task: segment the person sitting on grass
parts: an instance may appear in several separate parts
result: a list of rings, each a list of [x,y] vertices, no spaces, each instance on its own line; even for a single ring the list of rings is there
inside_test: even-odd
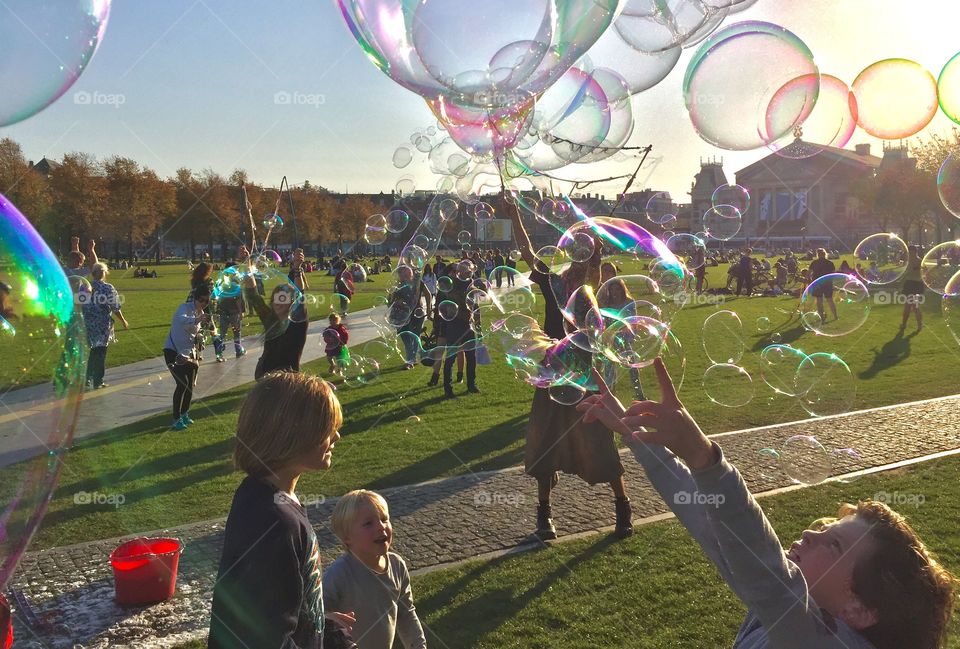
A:
[[[405,561],[396,553],[390,552],[392,529],[387,502],[380,494],[365,490],[355,490],[341,497],[332,513],[331,527],[347,550],[325,570],[323,577],[324,606],[331,609],[353,611],[356,619],[352,631],[354,639],[364,649],[389,649],[394,646],[394,636],[398,635],[404,649],[425,649],[427,645],[423,629],[414,606],[409,574]]]
[[[659,493],[749,611],[734,642],[734,649],[938,649],[944,643],[954,599],[955,578],[936,561],[904,518],[881,502],[871,501],[842,505],[836,518],[822,519],[785,552],[764,513],[748,489],[738,470],[726,460],[719,444],[707,438],[680,401],[661,358],[654,365],[663,401],[638,401],[625,410],[594,370],[600,394],[590,396],[577,405],[587,421],[597,420],[621,434]],[[690,494],[711,496],[707,505],[690,498]]]
[[[225,526],[223,548],[213,594],[208,645],[209,649],[272,648],[328,648],[331,634],[348,630],[355,620],[351,613],[325,612],[319,548],[316,534],[294,490],[302,473],[329,470],[342,421],[342,409],[331,385],[318,377],[296,373],[278,372],[265,375],[250,391],[239,410],[233,463],[248,474],[237,488]]]
[[[342,375],[344,365],[350,358],[347,344],[350,337],[347,328],[342,324],[340,315],[332,312],[329,317],[329,326],[322,332],[322,339],[325,346],[325,355],[329,363],[329,372],[334,375]]]

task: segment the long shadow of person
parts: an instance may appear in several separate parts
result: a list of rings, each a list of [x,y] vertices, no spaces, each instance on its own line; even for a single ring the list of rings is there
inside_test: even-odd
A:
[[[903,361],[910,355],[912,338],[917,335],[916,331],[904,337],[904,330],[899,330],[893,339],[885,343],[882,347],[871,350],[874,356],[870,366],[857,376],[862,379],[869,379],[874,377],[882,371],[890,368]]]

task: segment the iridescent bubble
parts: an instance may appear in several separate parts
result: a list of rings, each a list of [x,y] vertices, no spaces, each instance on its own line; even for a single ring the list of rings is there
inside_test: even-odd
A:
[[[459,307],[456,302],[449,300],[444,300],[439,303],[437,310],[439,317],[446,321],[452,320],[458,315]]]
[[[282,229],[284,224],[283,219],[277,213],[272,213],[265,216],[262,220],[263,227],[269,231],[278,231]]]
[[[406,175],[398,179],[395,186],[396,193],[402,196],[409,196],[413,194],[416,188],[416,184],[415,180],[412,176]]]
[[[453,278],[448,275],[444,275],[437,279],[438,289],[439,292],[449,292],[453,287]]]
[[[740,230],[742,223],[742,213],[734,207],[729,205],[719,205],[709,208],[703,215],[702,220],[703,230],[709,238],[724,241],[732,239]]]
[[[651,364],[661,351],[668,331],[668,326],[657,320],[644,316],[625,316],[614,320],[604,328],[600,337],[601,349],[608,359],[625,367],[640,368]]]
[[[550,399],[553,401],[562,405],[574,405],[580,402],[586,396],[587,392],[585,388],[573,382],[569,382],[551,386],[548,389]]]
[[[442,220],[446,221],[453,217],[457,214],[459,207],[456,201],[448,198],[442,201],[439,206],[439,214]]]
[[[960,158],[955,154],[950,154],[944,161],[938,171],[937,181],[938,193],[943,206],[954,216],[960,218]]]
[[[475,218],[479,220],[485,220],[492,219],[495,213],[495,209],[488,203],[481,201],[474,206],[473,211]]]
[[[756,321],[756,331],[761,334],[769,333],[772,329],[772,324],[769,317],[763,316],[759,316]]]
[[[734,364],[714,364],[709,367],[704,374],[702,381],[703,389],[710,401],[724,407],[741,407],[747,405],[752,399],[754,395],[754,388],[752,378],[745,369]]]
[[[940,106],[945,115],[952,120],[960,125],[960,52],[949,60],[940,73],[938,81],[938,94]]]
[[[670,236],[666,241],[667,248],[682,261],[688,270],[695,270],[705,265],[706,261],[706,246],[704,241],[695,235],[681,233]]]
[[[805,353],[789,345],[773,344],[763,349],[760,355],[760,374],[762,379],[774,392],[790,396],[797,396],[797,388],[795,382],[795,378],[800,365],[807,357]]]
[[[854,252],[855,256],[862,267],[858,272],[866,283],[872,285],[882,285],[894,283],[900,279],[906,271],[909,255],[907,245],[897,234],[879,233],[867,237],[859,243]]]
[[[800,484],[817,484],[829,478],[832,472],[832,464],[830,455],[820,442],[815,437],[804,435],[797,435],[789,438],[785,441],[780,453],[781,465],[784,472],[793,482]]]
[[[708,358],[712,363],[721,364],[737,364],[743,356],[745,346],[743,328],[742,323],[738,314],[728,310],[722,310],[711,315],[704,322],[701,335],[703,348]]]
[[[398,209],[389,211],[385,218],[385,227],[387,231],[395,234],[403,232],[409,224],[410,217],[406,211]]]
[[[945,293],[942,302],[941,307],[945,323],[958,343],[960,345],[960,270],[959,270],[948,283],[945,287]]]
[[[782,334],[778,332],[776,332],[771,335],[771,342],[775,344],[779,344],[781,342],[782,338]]]
[[[396,168],[403,168],[409,165],[412,160],[413,156],[411,148],[405,144],[396,149],[393,155],[393,163]]]
[[[83,389],[89,347],[82,312],[88,301],[82,301],[79,289],[90,285],[82,276],[70,281],[55,256],[28,221],[9,200],[0,194],[0,282],[6,286],[0,293],[0,390],[6,396],[5,409],[10,416],[0,426],[0,455],[3,459],[5,495],[0,540],[0,589],[5,590],[25,550],[40,524],[58,481],[65,453],[72,443]],[[84,270],[68,269],[70,275],[82,274]],[[5,24],[0,31],[8,33]]]
[[[593,256],[596,250],[596,242],[593,236],[587,232],[583,231],[578,231],[571,234],[571,236],[562,238],[558,247],[562,250],[565,255],[573,262],[586,262]]]
[[[870,311],[870,298],[868,289],[856,276],[839,273],[831,273],[818,278],[810,283],[802,294],[799,307],[803,326],[809,330],[821,335],[834,337],[846,335],[856,330],[866,322]]]
[[[510,260],[515,262],[520,260],[522,257],[520,250],[510,250],[508,257]]]
[[[711,204],[715,207],[725,205],[735,207],[741,214],[746,213],[749,209],[751,197],[749,192],[744,186],[724,184],[717,187],[714,191],[711,197]]]
[[[837,354],[825,353],[815,353],[807,356],[799,365],[794,380],[794,392],[799,398],[802,406],[811,416],[825,416],[846,413],[853,407],[856,397],[856,381],[847,364]]]
[[[376,338],[365,343],[361,347],[361,355],[367,358],[378,359],[381,363],[392,360],[399,355],[397,348],[392,344],[380,338]]]
[[[781,471],[780,453],[776,449],[770,448],[763,448],[758,451],[757,458],[761,477],[765,479],[775,479],[779,478]]]
[[[816,104],[794,132],[786,134],[782,139],[770,142],[768,146],[780,156],[793,159],[804,159],[819,154],[827,147],[844,148],[850,140],[856,130],[859,113],[855,96],[845,82],[831,75],[821,74],[819,78],[820,89]],[[773,96],[767,113],[764,133],[768,134],[795,116],[796,107],[790,98],[803,96],[805,90],[816,83],[815,75],[804,75],[788,82]]]
[[[461,230],[457,236],[457,242],[462,245],[462,244],[466,244],[470,242],[472,238],[472,234],[466,230]]]
[[[819,93],[819,72],[810,50],[796,35],[782,27],[770,23],[752,21],[733,24],[716,32],[700,46],[688,65],[683,86],[686,106],[695,129],[702,139],[724,149],[747,150],[762,147],[790,133],[809,115],[815,104]],[[807,80],[790,87],[790,92],[778,94],[779,90],[795,79]],[[774,99],[779,103],[773,110],[775,123],[768,119]]]
[[[415,415],[412,415],[407,417],[404,423],[404,433],[410,434],[420,432],[421,428],[422,421],[420,417]]]
[[[830,450],[832,469],[832,474],[852,473],[861,470],[864,466],[863,458],[857,450],[852,448],[839,448]],[[861,477],[859,473],[845,477],[836,479],[837,482],[848,484],[856,481]]]
[[[924,283],[929,289],[940,295],[947,294],[947,286],[953,277],[960,269],[960,239],[953,241],[949,241],[936,245],[928,251],[921,261],[921,276]]]
[[[543,246],[536,254],[537,259],[545,265],[549,272],[559,274],[570,261],[568,255],[562,250],[555,246]]]
[[[575,220],[575,216],[573,212],[565,201],[547,198],[542,201],[539,210],[536,215],[538,219],[544,223],[553,227],[562,232],[572,225]]]
[[[106,29],[111,6],[110,0],[84,0],[63,4],[53,4],[31,0],[9,0],[3,4],[3,11],[0,15],[0,41],[3,53],[0,75],[7,89],[0,98],[0,126],[6,126],[28,118],[49,106],[69,90],[84,71],[100,45]],[[74,104],[86,106],[110,105],[119,109],[124,96],[81,91],[74,94]]]
[[[664,225],[667,223],[675,221],[677,216],[677,208],[673,202],[669,192],[658,192],[650,196],[645,207],[645,214],[648,220],[658,225]]]
[[[726,10],[709,6],[701,2],[689,2],[685,0],[659,3],[645,2],[628,2],[613,27],[621,38],[633,48],[643,53],[661,53],[691,42],[695,43],[718,26],[726,15]]]
[[[859,113],[858,125],[871,135],[883,139],[897,139],[910,137],[925,128],[935,116],[939,106],[937,81],[929,71],[916,62],[904,59],[886,59],[872,64],[862,71],[853,82],[852,90],[856,98]]]

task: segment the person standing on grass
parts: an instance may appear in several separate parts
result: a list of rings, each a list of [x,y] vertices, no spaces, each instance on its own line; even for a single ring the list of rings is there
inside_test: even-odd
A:
[[[742,253],[737,263],[736,276],[736,296],[741,295],[741,291],[745,289],[745,293],[747,297],[751,297],[753,290],[753,268],[752,249],[748,247],[743,249]]]
[[[526,433],[525,472],[538,480],[538,496],[536,536],[541,539],[555,539],[557,535],[551,513],[551,494],[559,479],[559,472],[576,474],[590,484],[609,483],[615,496],[614,507],[616,524],[615,535],[622,539],[633,533],[631,504],[626,492],[623,467],[611,430],[600,422],[585,422],[574,406],[561,404],[551,399],[548,388],[536,388]],[[523,260],[531,267],[530,280],[539,286],[545,305],[545,316],[542,328],[546,335],[556,340],[564,339],[566,335],[560,305],[565,305],[572,294],[583,285],[597,286],[600,274],[600,246],[588,261],[571,263],[560,275],[551,272],[544,263],[536,258],[516,205],[509,212],[517,245]]]
[[[420,278],[415,278],[413,269],[405,265],[400,265],[398,269],[398,285],[393,291],[390,301],[390,309],[394,316],[394,321],[399,322],[405,319],[407,321],[398,327],[397,331],[404,348],[404,370],[412,370],[417,362],[417,356],[421,346],[420,336],[425,318],[432,308],[432,295]]]
[[[225,337],[228,330],[232,330],[235,353],[235,358],[240,358],[245,355],[246,351],[241,342],[242,321],[245,308],[242,294],[234,296],[220,296],[217,301],[217,311],[219,315],[219,336],[215,343],[217,362],[225,362],[223,355],[226,345]],[[231,268],[236,265],[230,262],[225,268]]]
[[[114,315],[120,321],[124,329],[129,329],[129,325],[121,310],[121,299],[114,286],[104,281],[109,272],[105,263],[97,262],[92,266],[91,273],[93,280],[90,292],[79,293],[83,297],[81,306],[84,323],[87,331],[87,338],[90,349],[86,374],[86,387],[96,389],[107,387],[104,381],[106,353],[108,345],[115,341],[114,328]]]
[[[204,310],[209,305],[211,294],[205,287],[200,287],[192,293],[193,298],[180,305],[175,312],[163,350],[163,356],[168,368],[175,380],[175,388],[173,398],[173,422],[171,427],[175,430],[182,430],[194,422],[188,414],[199,369],[198,353],[195,344],[196,338],[200,331],[205,315]]]
[[[264,330],[264,341],[263,350],[255,371],[255,378],[259,379],[267,373],[278,371],[299,372],[302,353],[306,341],[309,319],[303,297],[304,283],[303,261],[305,255],[300,247],[293,252],[287,283],[277,285],[271,293],[269,306],[257,292],[254,276],[247,274],[242,280],[245,300],[250,303],[260,319]],[[250,257],[246,247],[241,247],[241,259]]]
[[[248,474],[237,487],[225,526],[223,545],[212,600],[208,649],[326,649],[355,646],[349,634],[355,619],[352,613],[325,612],[320,551],[316,534],[295,489],[303,473],[329,470],[342,421],[342,410],[331,385],[317,376],[277,371],[266,375],[251,389],[239,411],[234,449],[234,466]]]
[[[658,358],[653,363],[664,401],[638,401],[625,408],[595,373],[601,393],[584,399],[577,407],[588,421],[601,421],[618,432],[663,500],[667,504],[748,611],[734,641],[733,649],[939,649],[945,645],[955,597],[956,580],[933,556],[904,518],[882,502],[870,501],[841,505],[835,518],[820,519],[785,551],[766,517],[738,471],[725,457],[720,445],[706,436],[680,401],[663,361]]]
[[[334,284],[334,292],[339,300],[340,315],[345,316],[348,311],[350,301],[354,293],[354,284],[352,275],[348,269],[346,260],[341,260]]]
[[[462,353],[465,359],[467,388],[468,393],[479,393],[480,391],[476,385],[476,348],[479,343],[479,312],[467,298],[467,295],[473,287],[473,280],[460,278],[469,276],[469,261],[462,261],[459,266],[460,270],[452,276],[452,287],[445,296],[445,300],[453,303],[457,306],[455,315],[444,322],[443,329],[446,350],[443,359],[443,384],[445,398],[450,399],[456,396],[452,388],[452,367],[456,356]],[[461,375],[458,371],[458,382]]]
[[[901,334],[906,328],[911,312],[915,314],[917,325],[917,332],[921,331],[923,322],[921,306],[924,301],[925,285],[922,279],[922,262],[920,245],[911,245],[908,262],[902,285],[902,293],[905,297],[902,320],[899,330]]]
[[[835,320],[837,319],[837,312],[833,297],[834,286],[831,279],[820,283],[815,286],[812,294],[816,299],[816,308],[822,322],[826,322],[824,303],[825,299]],[[813,284],[818,278],[837,272],[834,263],[827,258],[827,251],[823,248],[817,248],[816,257],[809,266],[809,283]]]
[[[346,327],[342,324],[340,316],[332,312],[329,317],[329,326],[323,330],[321,338],[324,345],[325,355],[329,363],[329,372],[333,375],[343,375],[343,369],[350,358],[348,349],[349,333]]]
[[[497,288],[501,288],[502,284],[504,271],[502,269],[506,261],[503,255],[499,249],[494,249],[493,263],[495,278],[495,284]]]
[[[506,266],[512,271],[516,271],[516,260],[510,255],[508,255],[506,261]],[[508,287],[515,286],[515,272],[507,272],[507,283]]]

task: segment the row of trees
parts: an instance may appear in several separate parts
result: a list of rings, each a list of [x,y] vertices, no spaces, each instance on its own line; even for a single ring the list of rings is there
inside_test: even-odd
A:
[[[240,185],[245,183],[260,241],[263,237],[262,217],[273,212],[280,197],[279,213],[289,222],[290,199],[296,214],[297,231],[301,245],[333,243],[341,236],[346,243],[361,239],[368,216],[383,209],[364,196],[341,197],[307,183],[281,195],[277,189],[251,184],[245,171],[237,169],[227,178],[208,168],[198,173],[186,168],[178,169],[172,178],[161,178],[156,172],[129,158],[116,156],[100,161],[85,153],[70,153],[54,163],[49,175],[33,168],[17,142],[8,138],[0,140],[0,191],[20,209],[53,248],[62,255],[71,236],[97,239],[101,256],[132,257],[138,249],[159,259],[161,238],[186,243],[191,257],[219,246],[221,250],[232,249],[241,242],[250,243],[249,220],[241,201]],[[293,227],[271,235],[271,241],[279,244],[293,242]]]

